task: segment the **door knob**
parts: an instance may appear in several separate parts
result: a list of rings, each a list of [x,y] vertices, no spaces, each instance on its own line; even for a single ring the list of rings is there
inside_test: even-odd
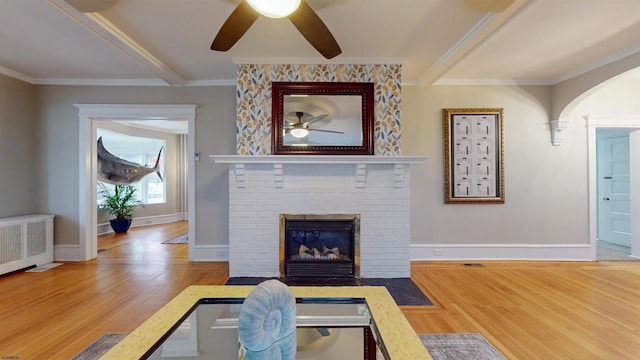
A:
[[[609,201],[611,199],[607,197],[606,197],[602,199],[605,201]]]

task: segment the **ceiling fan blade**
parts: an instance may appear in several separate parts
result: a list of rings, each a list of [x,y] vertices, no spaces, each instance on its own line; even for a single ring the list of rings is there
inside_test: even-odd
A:
[[[103,11],[108,9],[114,6],[119,0],[64,0],[66,2],[77,10],[84,13],[97,12]]]
[[[312,8],[303,0],[298,9],[288,17],[294,25],[313,47],[327,59],[330,59],[338,55],[342,52],[340,47],[328,28]]]
[[[307,126],[325,118],[329,115],[328,114],[324,114],[310,119],[303,123],[302,124],[303,126]]]
[[[325,132],[329,133],[344,134],[344,132],[336,131],[327,130],[315,129],[310,128],[310,129],[307,130],[312,131]]]
[[[229,16],[218,32],[211,45],[211,50],[222,51],[228,51],[246,32],[256,20],[259,15],[246,1],[242,1]]]

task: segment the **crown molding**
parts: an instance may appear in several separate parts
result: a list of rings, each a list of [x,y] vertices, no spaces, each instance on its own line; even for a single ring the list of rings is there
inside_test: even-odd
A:
[[[46,78],[48,79],[34,79],[34,85],[55,85],[78,86],[170,86],[167,83],[159,79],[52,79]]]
[[[487,78],[483,79],[481,78],[459,79],[448,79],[440,79],[433,83],[433,85],[444,86],[532,86],[530,85],[539,86],[548,86],[553,85],[553,81],[542,79],[507,79],[495,78],[497,79]]]
[[[210,80],[201,80],[191,81],[187,82],[184,86],[192,87],[207,86],[235,86],[237,85],[237,81],[234,77],[234,79],[230,79]]]
[[[0,74],[26,82],[30,84],[35,84],[35,80],[33,78],[13,70],[0,66]]]
[[[259,58],[253,57],[251,58],[232,58],[233,63],[238,64],[366,64],[403,64],[405,60],[404,58],[347,58],[349,57],[329,60],[322,60],[318,58],[298,58],[294,57],[276,58],[271,57],[265,58]]]
[[[172,86],[161,79],[83,79],[61,78],[34,78],[4,67],[0,66],[0,74],[34,85],[49,85],[72,86],[155,86]],[[181,85],[176,86],[193,87],[237,86],[237,79],[222,79],[220,80],[204,80],[188,81]]]

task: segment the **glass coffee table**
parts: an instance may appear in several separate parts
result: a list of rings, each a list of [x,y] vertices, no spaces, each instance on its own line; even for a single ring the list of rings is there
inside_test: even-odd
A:
[[[400,310],[384,287],[357,286],[351,287],[302,287],[290,286],[296,298],[297,315],[296,319],[297,359],[329,359],[340,358],[373,360],[378,359],[427,359],[431,358]],[[165,358],[180,359],[242,359],[237,329],[239,311],[245,298],[254,286],[190,286],[104,355],[101,359],[161,359]]]

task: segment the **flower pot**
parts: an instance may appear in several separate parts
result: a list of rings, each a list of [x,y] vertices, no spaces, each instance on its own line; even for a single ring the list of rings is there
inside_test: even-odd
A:
[[[118,234],[119,233],[126,233],[131,225],[132,219],[128,218],[130,219],[114,219],[110,220],[110,224],[114,232]]]

